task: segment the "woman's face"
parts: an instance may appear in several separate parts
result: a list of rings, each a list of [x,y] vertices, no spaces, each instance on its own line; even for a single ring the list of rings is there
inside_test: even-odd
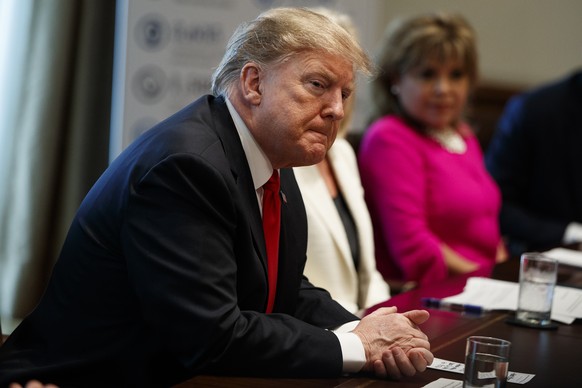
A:
[[[430,60],[403,74],[401,78],[395,83],[397,96],[402,107],[407,114],[428,128],[439,130],[454,125],[461,115],[467,100],[470,82],[468,74],[460,61],[450,60],[444,62]]]

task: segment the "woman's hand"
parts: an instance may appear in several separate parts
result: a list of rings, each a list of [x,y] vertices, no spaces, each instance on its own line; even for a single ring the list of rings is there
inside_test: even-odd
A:
[[[446,244],[441,244],[441,247],[446,265],[448,269],[450,274],[462,274],[471,272],[475,271],[479,268],[477,264],[471,261],[460,255],[452,249]]]

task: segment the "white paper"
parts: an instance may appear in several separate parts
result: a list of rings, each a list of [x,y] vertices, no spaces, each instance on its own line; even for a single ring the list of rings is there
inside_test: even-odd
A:
[[[439,378],[439,379],[432,382],[427,385],[423,386],[423,388],[462,388],[463,384],[463,381],[457,380],[447,379],[443,378]]]
[[[563,314],[552,313],[551,315],[551,319],[565,324],[572,324],[575,320],[576,318],[571,316],[561,315]]]
[[[573,250],[564,248],[555,248],[550,250],[542,253],[545,255],[558,261],[559,263],[582,268],[582,251]]]
[[[463,374],[464,372],[464,365],[465,364],[446,360],[435,357],[432,363],[428,366],[429,368],[456,373]]]
[[[519,283],[499,280],[482,277],[474,277],[469,278],[463,291],[459,294],[442,299],[448,302],[462,304],[468,304],[480,306],[487,310],[508,310],[513,311],[517,310],[517,305],[519,290]],[[572,323],[577,318],[582,318],[582,290],[574,288],[561,286],[556,286],[555,288],[551,319],[568,324]]]
[[[519,290],[519,284],[517,283],[481,277],[472,277],[468,279],[463,291],[459,294],[445,298],[443,300],[453,303],[477,305],[482,307],[487,310],[516,310]]]
[[[429,368],[439,370],[461,374],[463,374],[465,366],[461,363],[450,361],[438,358],[435,358]],[[530,381],[536,374],[530,374],[508,371],[507,382],[519,384],[524,384]],[[434,387],[441,386],[439,385],[435,385]],[[434,386],[429,386],[432,388]]]

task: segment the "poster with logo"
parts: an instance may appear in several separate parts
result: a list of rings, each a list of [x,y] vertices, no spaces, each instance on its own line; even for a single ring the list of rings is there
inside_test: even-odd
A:
[[[204,94],[210,93],[210,79],[213,71],[221,59],[229,37],[241,22],[252,19],[265,10],[279,6],[324,7],[338,10],[351,16],[357,28],[362,45],[372,54],[377,37],[376,18],[378,0],[353,1],[349,0],[118,0],[116,27],[115,60],[112,110],[110,159],[114,158],[140,134]],[[362,128],[364,119],[362,110],[366,105],[368,91],[365,80],[358,85],[353,123],[354,129]]]

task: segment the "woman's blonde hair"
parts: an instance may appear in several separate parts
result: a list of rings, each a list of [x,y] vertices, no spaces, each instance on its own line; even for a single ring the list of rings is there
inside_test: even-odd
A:
[[[458,14],[432,13],[404,19],[396,19],[387,26],[376,60],[378,73],[372,82],[371,88],[373,99],[372,113],[369,122],[388,114],[403,114],[396,95],[393,92],[393,85],[403,74],[431,59],[435,59],[441,62],[453,59],[460,61],[469,78],[470,89],[474,89],[478,76],[478,59],[475,32],[465,18]]]
[[[239,79],[241,69],[249,62],[253,62],[264,68],[269,65],[278,63],[295,54],[309,50],[323,51],[346,58],[354,64],[354,70],[359,71],[366,75],[372,75],[372,62],[353,35],[338,24],[320,13],[304,8],[275,8],[262,13],[254,20],[240,25],[229,40],[224,57],[212,76],[212,92],[216,95],[227,95],[232,87]]]

